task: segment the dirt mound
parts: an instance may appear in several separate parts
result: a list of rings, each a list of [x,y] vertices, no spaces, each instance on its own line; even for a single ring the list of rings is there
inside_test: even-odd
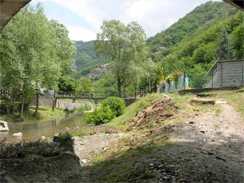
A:
[[[170,97],[166,96],[164,96],[161,100],[153,102],[152,105],[148,107],[142,111],[137,114],[130,122],[130,127],[144,127],[148,125],[152,125],[152,123],[158,123],[167,119],[171,117],[177,112],[177,108],[176,106]]]

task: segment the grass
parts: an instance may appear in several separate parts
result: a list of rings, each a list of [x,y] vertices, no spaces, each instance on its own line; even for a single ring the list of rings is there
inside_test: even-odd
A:
[[[65,117],[65,113],[64,111],[60,109],[55,109],[53,112],[52,108],[46,107],[40,107],[37,115],[34,115],[34,108],[30,108],[30,109],[28,112],[24,113],[23,119],[21,119],[22,122],[30,123],[31,122],[43,122],[52,120],[57,119],[55,120],[60,120],[64,118]],[[20,118],[13,115],[2,115],[1,117],[0,115],[0,119],[7,121],[14,122],[19,120],[18,118]]]
[[[236,111],[240,112],[243,117],[244,117],[244,103],[243,105],[244,97],[244,90],[242,89],[238,89],[240,90],[233,90],[229,91],[225,90],[221,91],[218,91],[208,92],[215,95],[217,97],[215,98],[223,99],[227,101],[229,103],[234,107]]]
[[[136,114],[145,108],[149,106],[154,102],[162,98],[164,96],[161,94],[151,94],[144,97],[139,99],[139,100],[127,107],[122,115],[112,120],[108,125],[110,126],[119,128],[124,129],[126,126],[126,122],[127,122],[135,116],[136,116]]]

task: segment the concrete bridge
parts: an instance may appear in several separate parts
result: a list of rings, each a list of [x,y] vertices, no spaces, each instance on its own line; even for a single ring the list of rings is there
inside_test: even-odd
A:
[[[66,99],[72,99],[73,101],[78,100],[91,100],[95,102],[96,103],[97,103],[111,96],[104,96],[92,94],[82,95],[75,96],[70,94],[64,94],[62,95],[55,95],[54,100],[53,107],[55,108],[57,104],[58,99],[59,100]],[[134,97],[125,97],[123,98],[127,106],[128,105],[129,105],[133,103],[134,101],[135,103],[136,98]]]

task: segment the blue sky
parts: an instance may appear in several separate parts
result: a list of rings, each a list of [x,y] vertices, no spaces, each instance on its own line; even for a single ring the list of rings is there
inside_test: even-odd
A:
[[[152,36],[161,31],[164,30],[197,6],[208,1],[209,0],[33,0],[31,4],[34,5],[40,2],[44,8],[46,14],[50,19],[54,19],[65,25],[69,31],[69,35],[72,40],[80,40],[87,41],[96,39],[96,35],[104,20],[118,19],[125,23],[128,23],[132,21],[136,21],[142,25],[148,37]]]

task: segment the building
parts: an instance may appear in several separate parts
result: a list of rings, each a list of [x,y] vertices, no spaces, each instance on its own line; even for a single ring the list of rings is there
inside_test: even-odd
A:
[[[224,61],[220,61],[216,62],[209,72],[208,77],[208,82],[206,86],[204,87],[209,88],[215,88],[234,87],[239,87],[244,86],[244,60],[222,60]]]
[[[4,27],[13,16],[23,7],[29,2],[31,1],[29,0],[0,0],[0,30]]]

